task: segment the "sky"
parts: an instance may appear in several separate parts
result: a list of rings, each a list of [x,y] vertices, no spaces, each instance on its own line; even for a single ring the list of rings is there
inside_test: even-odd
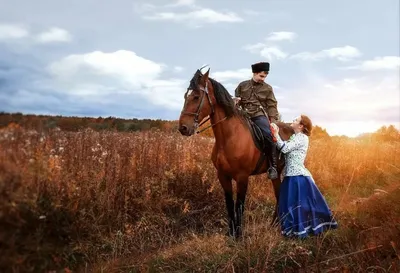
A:
[[[282,119],[288,123],[301,114],[309,115],[314,124],[326,129],[329,134],[355,136],[364,132],[372,132],[384,125],[394,125],[400,129],[400,113],[399,0],[354,0],[350,1],[284,0],[223,0],[219,1],[199,0],[132,1],[78,0],[63,1],[49,0],[0,0],[0,111],[72,116],[143,118],[177,120],[183,105],[183,95],[195,71],[205,64],[209,65],[211,77],[223,84],[232,95],[240,82],[251,78],[251,64],[262,61],[270,62],[270,72],[266,80],[274,89]]]

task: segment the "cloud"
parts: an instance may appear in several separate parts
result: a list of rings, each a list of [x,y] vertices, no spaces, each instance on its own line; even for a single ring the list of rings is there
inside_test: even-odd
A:
[[[255,44],[248,44],[243,47],[243,49],[250,52],[251,53],[259,53],[265,46],[266,48],[266,44],[262,43],[257,43]]]
[[[167,4],[166,7],[175,7],[190,6],[194,6],[195,4],[195,0],[177,0],[176,2],[171,4]]]
[[[260,51],[260,55],[265,58],[269,60],[275,59],[279,60],[280,59],[285,59],[288,55],[288,54],[277,47],[265,47]]]
[[[318,52],[303,52],[292,55],[290,58],[311,61],[317,61],[325,59],[336,59],[340,61],[348,61],[355,58],[360,57],[362,54],[357,48],[350,46],[347,45],[342,47],[338,47],[322,50]]]
[[[293,41],[298,36],[297,34],[293,32],[282,31],[280,32],[274,32],[270,33],[269,37],[267,37],[267,41],[282,41],[286,40]]]
[[[104,97],[115,94],[134,95],[141,99],[131,103],[137,105],[144,103],[144,102],[172,109],[179,109],[181,106],[181,100],[184,88],[184,81],[179,79],[162,79],[161,74],[167,67],[163,64],[152,61],[139,56],[135,52],[124,50],[114,51],[109,53],[98,51],[82,54],[70,55],[58,61],[51,63],[48,67],[48,71],[54,78],[53,83],[56,87],[56,90],[61,90],[75,96],[88,98],[97,96]]]
[[[399,69],[400,67],[400,57],[396,56],[385,56],[383,57],[377,57],[371,60],[367,60],[362,62],[360,65],[356,66],[347,67],[344,69],[355,69],[367,71],[384,70],[392,70]]]
[[[149,102],[166,108],[172,110],[180,110],[183,105],[183,95],[185,90],[186,90],[185,86],[186,80],[178,79],[169,79],[165,80],[159,79],[152,82],[149,82],[146,87],[147,89],[145,92],[147,98]]]
[[[183,104],[183,95],[188,83],[187,79],[172,78],[164,76],[174,72],[174,68],[142,57],[131,51],[122,50],[111,52],[95,51],[82,54],[72,54],[50,63],[44,70],[39,62],[34,63],[30,62],[25,69],[18,63],[24,59],[22,55],[0,67],[0,91],[1,111],[65,115],[88,116],[108,116],[150,118],[177,119]]]
[[[59,79],[69,79],[82,76],[86,77],[87,74],[97,77],[106,76],[111,77],[115,77],[124,82],[129,83],[130,86],[139,87],[143,84],[156,78],[159,76],[162,70],[162,65],[138,56],[135,52],[124,50],[121,50],[110,53],[105,53],[101,51],[96,51],[85,54],[70,55],[49,65],[49,71]],[[87,80],[91,80],[88,76]]]
[[[56,27],[52,27],[36,35],[29,32],[27,27],[17,24],[0,24],[0,40],[9,41],[16,41],[21,39],[25,39],[23,41],[24,45],[32,45],[32,43],[40,43],[45,44],[43,43],[62,42],[69,42],[72,40],[72,36],[67,30],[60,28]]]
[[[280,107],[288,109],[284,114],[284,121],[290,121],[296,116],[302,113],[310,116],[314,123],[327,129],[328,133],[333,135],[338,134],[344,134],[350,136],[355,136],[363,132],[371,132],[377,129],[384,124],[399,124],[400,116],[400,95],[398,91],[400,87],[398,76],[394,73],[389,74],[384,77],[367,75],[333,81],[320,75],[315,74],[307,76],[307,83],[299,83],[294,87],[287,87],[280,90],[285,97],[290,97],[290,100],[283,100],[279,102]]]
[[[285,31],[279,31],[277,32],[271,32],[268,37],[265,38],[265,42],[260,42],[253,44],[248,44],[243,47],[243,49],[249,52],[254,54],[258,54],[263,57],[269,60],[280,60],[287,59],[296,60],[318,61],[326,59],[336,59],[343,62],[350,61],[363,55],[357,48],[348,45],[341,47],[334,47],[329,49],[325,49],[317,52],[302,52],[294,54],[290,54],[281,49],[281,47],[277,45],[278,42],[287,41],[292,41],[298,37],[297,33]]]
[[[71,34],[66,30],[61,28],[56,27],[52,27],[46,31],[39,34],[38,35],[36,39],[39,43],[43,43],[62,42],[69,42],[73,39],[72,38]]]
[[[279,60],[286,59],[290,54],[284,51],[280,47],[276,45],[277,42],[286,41],[292,41],[297,38],[297,34],[293,32],[283,31],[278,32],[272,32],[265,38],[265,42],[261,42],[254,44],[248,44],[243,47],[243,49],[250,52],[250,53],[257,54],[269,60],[273,60],[274,59]]]
[[[148,16],[143,17],[149,20],[171,21],[180,22],[185,21],[187,22],[192,21],[208,23],[229,22],[229,23],[240,22],[244,20],[238,16],[238,15],[232,12],[222,13],[210,9],[204,8],[199,9],[185,13],[163,12],[158,13]]]
[[[260,43],[256,43],[258,44],[246,45],[243,48],[251,53],[255,53],[269,60],[273,60],[274,59],[278,60],[287,58],[289,54],[280,49],[278,46],[267,46],[266,44]]]
[[[29,36],[29,31],[24,26],[13,24],[0,24],[0,40],[6,40],[19,39],[24,38]]]
[[[135,11],[142,14],[142,18],[146,20],[159,21],[185,22],[191,26],[198,26],[202,23],[214,24],[223,22],[228,23],[235,23],[244,21],[240,16],[233,12],[221,12],[208,8],[201,7],[197,5],[195,5],[195,1],[187,0],[182,0],[174,3],[162,6],[157,6],[145,4],[140,5],[136,6]],[[174,11],[174,8],[187,9],[184,11]],[[168,11],[168,9],[172,9],[173,11]]]
[[[224,82],[228,82],[233,80],[237,81],[240,80],[240,81],[248,78],[251,77],[252,73],[251,69],[244,68],[244,69],[233,70],[219,71],[212,73],[211,77],[218,81],[222,83]]]
[[[183,71],[185,69],[183,67],[179,66],[175,66],[174,68],[174,72],[177,72],[178,73]]]
[[[90,116],[94,117],[103,116],[113,116],[129,118],[151,118],[156,119],[160,118],[177,119],[179,115],[176,110],[159,106],[160,105],[152,105],[139,95],[127,93],[119,93],[117,92],[102,96],[97,95],[89,96],[84,96],[78,97],[67,93],[55,92],[51,89],[33,88],[31,84],[27,89],[18,89],[10,94],[0,92],[0,100],[6,102],[1,104],[1,110],[9,112],[19,112],[41,114],[76,116]]]

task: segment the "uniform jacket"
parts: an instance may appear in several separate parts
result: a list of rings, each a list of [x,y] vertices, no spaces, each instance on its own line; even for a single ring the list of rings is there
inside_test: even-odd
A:
[[[235,91],[235,97],[241,97],[240,105],[245,108],[248,113],[250,117],[254,117],[264,115],[264,113],[260,107],[261,105],[267,114],[271,122],[275,122],[279,120],[279,114],[277,110],[277,101],[273,92],[273,88],[268,84],[264,82],[260,83],[257,83],[252,79],[240,82]]]

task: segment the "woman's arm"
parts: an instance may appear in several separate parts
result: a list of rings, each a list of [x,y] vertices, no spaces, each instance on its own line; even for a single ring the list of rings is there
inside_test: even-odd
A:
[[[281,152],[285,154],[294,150],[298,149],[302,147],[307,144],[306,143],[307,139],[301,134],[296,134],[292,136],[294,137],[290,139],[287,141],[283,141],[280,137],[278,133],[276,137],[277,139],[277,144],[278,148]]]

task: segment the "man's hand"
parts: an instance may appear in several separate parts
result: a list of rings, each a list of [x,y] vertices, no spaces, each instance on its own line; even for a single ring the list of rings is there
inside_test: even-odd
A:
[[[235,105],[239,103],[241,100],[241,98],[239,97],[235,97],[233,98]]]

